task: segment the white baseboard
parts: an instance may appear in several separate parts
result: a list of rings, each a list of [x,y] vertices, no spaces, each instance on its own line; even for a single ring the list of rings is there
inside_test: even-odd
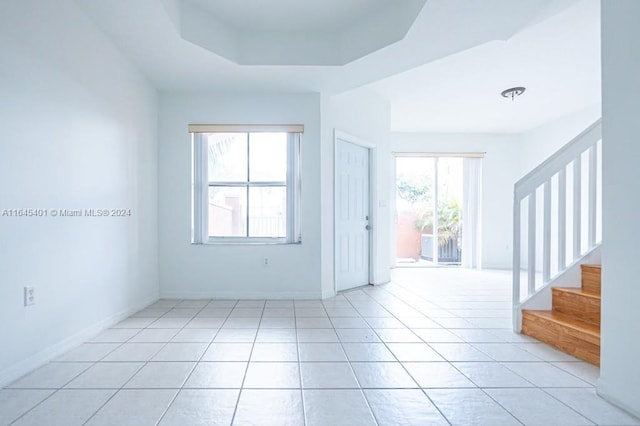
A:
[[[606,381],[602,381],[602,376],[598,381],[596,388],[596,393],[601,397],[614,405],[626,411],[636,417],[640,418],[640,408],[637,406],[631,406],[625,402],[621,401],[616,397],[612,396],[608,389]]]
[[[120,312],[114,314],[66,338],[51,346],[47,347],[26,359],[11,366],[0,372],[0,388],[5,386],[52,360],[58,357],[77,346],[89,340],[108,328],[127,318],[136,312],[150,305],[158,300],[157,294]]]
[[[217,291],[160,291],[160,298],[165,299],[186,299],[190,300],[211,299],[319,299],[323,298],[321,292],[317,291],[303,291],[299,292],[295,291],[276,292],[268,291],[237,291],[231,290]]]
[[[335,296],[336,294],[334,290],[330,290],[324,291],[323,289],[322,294],[322,299],[327,299]]]

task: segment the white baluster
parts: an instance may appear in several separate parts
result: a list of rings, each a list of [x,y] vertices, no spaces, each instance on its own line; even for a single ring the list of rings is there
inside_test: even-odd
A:
[[[597,169],[597,144],[592,146],[589,150],[589,214],[588,237],[588,248],[590,249],[595,246],[596,240],[596,231],[597,191],[597,176],[598,178]]]
[[[558,174],[558,270],[559,272],[565,269],[566,263],[566,186],[567,188],[566,179],[566,167],[563,167]]]
[[[527,297],[535,292],[536,261],[536,190],[534,189],[530,194],[528,198],[529,199],[528,230],[528,290]]]
[[[543,241],[543,283],[547,283],[550,278],[551,241],[551,184],[550,180],[547,180],[544,185],[544,203]]]
[[[581,251],[581,173],[581,154],[573,162],[573,257],[572,261],[579,258]]]

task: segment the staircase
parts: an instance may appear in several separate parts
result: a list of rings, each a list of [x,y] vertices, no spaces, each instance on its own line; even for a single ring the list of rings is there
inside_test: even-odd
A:
[[[534,310],[522,310],[522,333],[535,338],[574,356],[597,366],[600,366],[600,345],[601,269],[600,265],[589,265],[581,264],[582,280],[581,288],[566,288],[558,287],[552,288],[552,310],[548,311]]]
[[[513,309],[514,331],[528,335],[593,364],[600,365],[600,265],[602,232],[601,208],[602,204],[602,131],[601,120],[597,120],[558,151],[521,179],[514,186],[513,265]]]

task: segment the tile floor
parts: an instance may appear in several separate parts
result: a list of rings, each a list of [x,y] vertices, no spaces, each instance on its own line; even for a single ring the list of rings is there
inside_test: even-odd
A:
[[[52,362],[0,390],[0,424],[25,425],[279,425],[509,425],[532,424],[555,425],[640,425],[640,421],[598,398],[593,390],[599,369],[511,331],[509,274],[498,272],[476,272],[452,269],[410,269],[395,269],[393,284],[356,290],[328,300],[161,300]]]

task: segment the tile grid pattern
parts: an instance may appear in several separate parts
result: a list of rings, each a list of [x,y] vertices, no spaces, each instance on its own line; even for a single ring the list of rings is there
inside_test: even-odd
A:
[[[136,328],[114,328],[76,350],[0,391],[0,424],[41,424],[44,413],[51,423],[59,414],[62,424],[115,424],[115,412],[146,414],[130,421],[136,424],[247,424],[253,419],[261,424],[342,424],[527,424],[532,423],[575,424],[640,424],[638,420],[596,398],[592,385],[598,369],[501,328],[510,313],[508,287],[497,277],[489,277],[490,284],[462,276],[458,282],[450,277],[438,286],[424,284],[423,270],[397,277],[395,284],[361,289],[323,301],[160,301],[115,327],[140,327]],[[129,365],[134,368],[119,385],[100,383],[92,387],[73,385],[96,366],[112,368]],[[87,398],[92,395],[91,412],[71,418],[73,405],[54,404],[58,399]],[[183,409],[191,397],[208,395],[195,410]],[[148,407],[127,406],[127,399],[146,398]],[[200,355],[173,353],[169,349],[197,348]],[[212,366],[214,379],[198,370],[202,366]],[[184,417],[200,408],[205,412],[202,418]],[[232,379],[231,371],[241,365],[242,375]],[[3,417],[2,412],[8,403],[17,408]],[[154,368],[168,371],[156,376]],[[286,353],[293,345],[295,356]],[[279,407],[273,418],[269,411]],[[436,284],[439,277],[428,277]],[[189,339],[192,343],[174,343]]]

